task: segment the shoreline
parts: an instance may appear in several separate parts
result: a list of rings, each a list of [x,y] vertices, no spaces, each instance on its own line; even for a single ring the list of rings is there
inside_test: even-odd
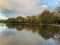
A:
[[[45,25],[56,26],[60,26],[60,24],[35,24],[29,23],[31,24],[27,23],[0,23],[1,24],[20,24],[31,25]]]

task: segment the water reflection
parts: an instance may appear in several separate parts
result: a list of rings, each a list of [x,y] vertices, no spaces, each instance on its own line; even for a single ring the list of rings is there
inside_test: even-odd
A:
[[[60,28],[59,27],[49,26],[49,25],[41,25],[40,26],[39,25],[37,26],[37,25],[24,25],[24,24],[7,24],[5,25],[4,31],[2,31],[2,36],[0,36],[1,41],[0,41],[0,45],[60,45]],[[3,34],[5,34],[4,36]],[[6,35],[8,35],[6,36]],[[6,27],[7,26],[7,27]],[[10,34],[10,35],[9,35]],[[3,42],[3,43],[2,43]]]
[[[58,27],[51,26],[47,25],[39,25],[41,26],[33,25],[25,25],[13,24],[7,24],[6,26],[9,28],[13,28],[11,29],[15,28],[19,31],[22,31],[24,29],[28,31],[32,31],[34,34],[35,32],[38,33],[40,35],[46,40],[54,36],[54,35],[58,35],[56,34],[60,33],[60,28]]]
[[[6,35],[4,36],[13,34],[18,31],[15,29],[8,29],[6,26],[6,24],[2,24],[1,22],[0,27],[0,35]]]

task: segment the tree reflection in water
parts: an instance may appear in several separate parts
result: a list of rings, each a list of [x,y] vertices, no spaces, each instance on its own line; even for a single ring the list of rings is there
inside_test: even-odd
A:
[[[5,25],[9,28],[13,28],[11,29],[15,28],[19,31],[23,31],[21,30],[26,29],[28,31],[32,31],[34,34],[35,32],[38,33],[40,36],[41,34],[41,38],[42,37],[46,40],[52,38],[59,41],[60,43],[60,28],[58,27],[51,26],[47,25],[37,25],[39,26],[35,25],[31,25],[19,24],[7,24]],[[57,36],[56,37],[56,35],[57,35]]]

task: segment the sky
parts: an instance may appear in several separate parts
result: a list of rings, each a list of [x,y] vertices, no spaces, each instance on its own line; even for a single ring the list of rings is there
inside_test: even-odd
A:
[[[60,0],[0,0],[0,16],[2,20],[4,16],[5,19],[11,17],[24,16],[28,16],[41,13],[42,12],[47,9],[52,9],[52,7],[54,7],[60,4]]]

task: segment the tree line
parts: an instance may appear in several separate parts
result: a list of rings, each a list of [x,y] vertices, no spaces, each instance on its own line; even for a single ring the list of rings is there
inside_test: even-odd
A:
[[[29,16],[24,17],[20,16],[16,17],[17,18],[11,17],[13,18],[9,18],[6,20],[0,20],[0,22],[5,23],[13,23],[26,24],[60,24],[60,13],[56,13],[48,11],[49,10],[44,10],[41,14]]]

